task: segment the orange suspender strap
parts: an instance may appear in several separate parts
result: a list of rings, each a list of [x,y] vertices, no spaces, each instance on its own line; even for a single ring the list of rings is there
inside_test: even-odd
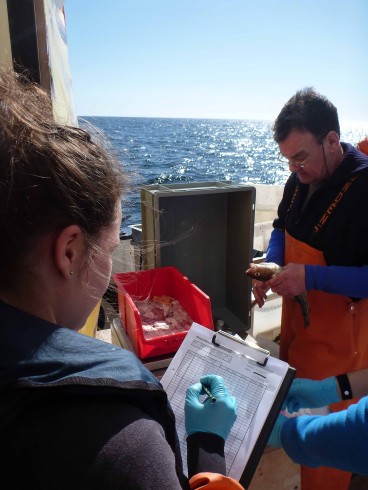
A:
[[[358,175],[354,175],[346,182],[345,182],[342,188],[332,202],[326,211],[321,217],[318,223],[314,225],[313,238],[315,239],[317,235],[325,225],[328,220],[345,194],[348,190],[353,182],[357,179]],[[288,215],[294,203],[294,201],[300,187],[297,185],[294,191],[294,193],[290,202],[289,207],[286,213]]]
[[[203,472],[195,475],[189,480],[191,490],[245,490],[243,486],[235,480],[229,477],[215,473]]]
[[[314,239],[321,230],[323,228],[333,212],[334,212],[337,206],[348,190],[353,182],[355,181],[358,176],[354,174],[343,186],[326,211],[321,217],[318,223],[314,227],[314,231],[313,233]]]

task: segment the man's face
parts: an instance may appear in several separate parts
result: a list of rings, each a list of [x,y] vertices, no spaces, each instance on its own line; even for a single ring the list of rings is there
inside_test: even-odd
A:
[[[315,136],[312,133],[293,130],[285,140],[279,143],[280,152],[289,165],[289,169],[297,174],[301,183],[308,184],[316,183],[325,179],[329,176],[323,143],[318,143]]]

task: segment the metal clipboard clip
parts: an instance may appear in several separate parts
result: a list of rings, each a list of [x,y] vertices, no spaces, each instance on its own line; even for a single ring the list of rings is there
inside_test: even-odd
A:
[[[239,339],[228,333],[220,330],[212,337],[212,342],[215,346],[223,348],[229,351],[233,352],[251,359],[255,361],[260,365],[265,366],[271,351],[262,348],[252,343],[246,342],[245,340]]]

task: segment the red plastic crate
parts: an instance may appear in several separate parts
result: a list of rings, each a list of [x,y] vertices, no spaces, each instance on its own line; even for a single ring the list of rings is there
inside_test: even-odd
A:
[[[118,289],[118,300],[120,320],[132,342],[137,355],[140,359],[144,359],[159,356],[176,352],[185,338],[186,332],[171,333],[150,339],[146,339],[143,332],[140,314],[133,300],[140,300],[149,299],[155,296],[167,295],[177,299],[193,321],[198,323],[212,330],[214,330],[210,298],[184,276],[174,267],[164,267],[135,272],[121,273],[112,275]]]

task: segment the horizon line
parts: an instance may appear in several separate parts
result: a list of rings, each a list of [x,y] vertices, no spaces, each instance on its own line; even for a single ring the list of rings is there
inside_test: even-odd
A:
[[[272,123],[275,119],[268,119],[257,117],[239,118],[241,117],[200,117],[178,116],[134,116],[98,115],[77,115],[78,118],[110,118],[143,119],[174,119],[197,120],[217,120],[240,121],[252,121]],[[347,125],[363,126],[367,126],[367,133],[368,131],[368,120],[364,121],[360,120],[344,120],[340,118],[340,124]]]

